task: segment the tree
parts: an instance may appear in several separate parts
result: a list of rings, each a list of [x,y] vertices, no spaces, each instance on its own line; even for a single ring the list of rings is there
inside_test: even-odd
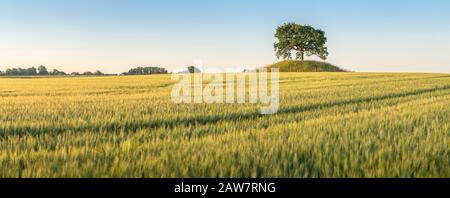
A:
[[[168,72],[165,68],[155,67],[138,67],[130,69],[128,72],[124,72],[123,75],[143,75],[160,74],[167,74]]]
[[[200,73],[201,71],[197,68],[194,66],[190,66],[188,67],[187,68],[189,73]]]
[[[99,70],[98,70],[93,74],[99,76],[104,75],[104,73],[103,73]]]
[[[128,71],[128,75],[140,75],[144,74],[143,69],[142,67],[136,67],[138,68],[133,68]]]
[[[16,68],[8,69],[5,71],[5,75],[12,76],[21,76],[32,75],[36,75],[36,68],[32,67],[30,68],[25,69],[23,68]]]
[[[33,67],[26,69],[27,71],[26,72],[27,74],[25,75],[37,75],[37,71],[35,67]]]
[[[66,75],[66,73],[62,71],[56,70],[58,69],[53,69],[53,71],[48,74],[51,75]]]
[[[27,75],[27,69],[24,69],[19,67],[17,70],[18,70],[18,75]]]
[[[12,69],[8,68],[5,72],[5,75],[10,76],[18,75],[18,70],[16,68],[12,68]]]
[[[296,59],[300,59],[302,62],[305,58],[305,55],[310,56],[315,55],[324,60],[326,60],[328,53],[326,45],[327,39],[325,36],[325,32],[307,25],[301,25],[294,23],[287,23],[277,28],[275,36],[279,40],[274,45],[277,57],[279,58],[281,57],[285,59],[292,59],[292,53],[294,52],[296,56]]]
[[[41,66],[38,67],[38,75],[48,75],[49,74],[46,68],[46,67],[41,65]]]

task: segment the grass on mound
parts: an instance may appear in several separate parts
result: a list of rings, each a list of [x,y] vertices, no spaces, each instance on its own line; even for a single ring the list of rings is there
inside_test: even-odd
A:
[[[272,68],[279,68],[281,73],[282,72],[345,72],[345,70],[331,64],[325,62],[313,61],[304,61],[290,60],[285,60],[265,67],[269,69]]]

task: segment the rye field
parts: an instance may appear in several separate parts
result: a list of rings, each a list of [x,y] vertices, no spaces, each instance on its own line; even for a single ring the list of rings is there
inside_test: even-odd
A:
[[[260,106],[253,104],[173,104],[170,98],[171,88],[177,82],[171,81],[170,75],[90,77],[24,78],[0,78],[0,177],[211,177],[242,177],[246,178],[277,177],[450,177],[450,74],[356,73],[281,73],[280,78],[280,108],[278,113],[273,115],[260,115]]]

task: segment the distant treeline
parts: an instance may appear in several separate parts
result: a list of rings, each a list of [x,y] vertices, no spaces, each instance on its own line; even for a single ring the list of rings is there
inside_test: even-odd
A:
[[[138,67],[130,69],[128,72],[121,73],[123,74],[120,75],[143,75],[162,74],[167,74],[169,73],[167,69],[159,67]],[[201,70],[194,66],[188,66],[185,71],[180,71],[177,73],[200,73],[201,71]]]
[[[142,75],[159,74],[168,74],[168,72],[165,68],[157,67],[136,67],[138,68],[133,68],[131,69],[127,72],[122,73],[122,75]]]
[[[63,71],[60,71],[56,69],[51,70],[53,71],[48,71],[46,67],[44,66],[38,66],[40,67],[20,68],[13,68],[7,69],[3,72],[4,71],[0,71],[0,75],[7,76],[24,76],[45,75],[105,75],[104,73],[98,70],[95,72],[85,72],[81,73],[77,72],[73,72],[69,74]]]
[[[0,71],[0,75],[5,76],[25,76],[44,75],[42,76],[49,75],[69,75],[76,76],[80,75],[91,76],[114,75],[118,74],[105,74],[98,70],[95,72],[81,72],[83,73],[78,72],[66,73],[66,72],[55,69],[48,71],[45,66],[38,66],[40,67],[20,68],[11,68],[4,71]],[[160,67],[138,67],[130,69],[128,72],[121,73],[121,75],[142,75],[163,74],[167,74],[169,73],[167,69]],[[186,68],[186,73],[198,73],[201,71],[194,66],[190,66]]]

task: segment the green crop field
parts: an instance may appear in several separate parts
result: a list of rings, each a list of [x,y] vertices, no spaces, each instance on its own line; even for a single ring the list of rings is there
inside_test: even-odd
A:
[[[170,98],[171,88],[175,82],[170,80],[170,75],[140,76],[34,78],[0,78],[0,177],[450,177],[450,74],[332,73],[281,73],[280,78],[280,108],[278,113],[273,115],[260,115],[260,105],[250,104],[173,104]]]

